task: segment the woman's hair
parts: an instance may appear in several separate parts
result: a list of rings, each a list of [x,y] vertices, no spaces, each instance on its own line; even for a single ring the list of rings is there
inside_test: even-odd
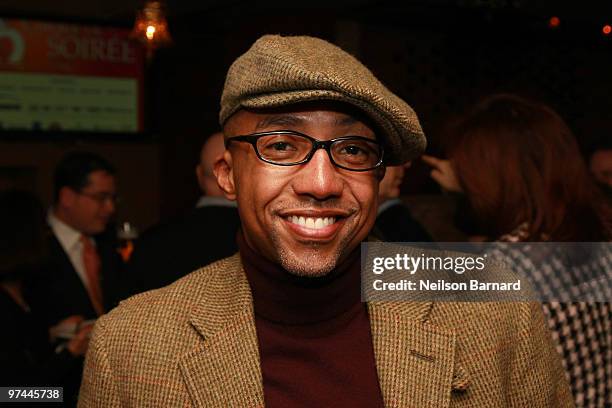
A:
[[[511,232],[525,222],[529,229],[528,239],[539,240],[543,238],[559,241],[595,241],[610,239],[610,209],[589,174],[573,134],[560,116],[548,106],[511,95],[501,94],[486,98],[455,125],[450,135],[448,153],[480,229],[490,237],[495,238]]]
[[[40,266],[45,255],[45,223],[43,207],[36,197],[27,192],[15,190],[0,191],[0,223],[2,230],[0,237],[0,281],[23,278],[22,274],[30,271]]]

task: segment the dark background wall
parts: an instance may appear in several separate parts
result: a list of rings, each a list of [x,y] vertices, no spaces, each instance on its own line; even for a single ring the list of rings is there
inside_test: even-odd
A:
[[[233,60],[242,53],[262,34],[270,33],[315,35],[334,42],[360,58],[391,89],[411,104],[419,115],[430,141],[429,151],[441,155],[445,124],[479,98],[493,92],[516,92],[542,100],[560,112],[574,130],[581,144],[586,147],[594,136],[609,135],[612,124],[612,79],[612,36],[603,36],[601,26],[612,23],[612,5],[608,0],[561,5],[554,1],[511,1],[443,0],[394,2],[354,1],[312,1],[302,5],[291,5],[287,2],[273,1],[254,4],[244,1],[170,1],[168,5],[169,24],[175,45],[158,51],[146,68],[147,101],[147,133],[134,139],[141,149],[132,150],[134,160],[122,171],[150,178],[156,186],[129,197],[134,201],[126,205],[124,217],[135,219],[143,227],[192,207],[199,194],[193,173],[201,144],[207,135],[218,129],[217,117],[220,95],[226,71]],[[0,12],[75,21],[89,21],[130,26],[138,1],[96,3],[100,10],[79,11],[84,17],[70,13],[62,15],[61,8],[24,9],[11,0],[10,5]],[[436,187],[428,180],[426,167],[416,162],[406,178],[404,193],[436,193]],[[556,30],[548,27],[548,19],[554,15],[560,16],[561,24]],[[50,140],[42,144],[41,149],[52,148],[54,142]],[[154,207],[144,217],[142,207]],[[149,159],[139,162],[138,154]]]

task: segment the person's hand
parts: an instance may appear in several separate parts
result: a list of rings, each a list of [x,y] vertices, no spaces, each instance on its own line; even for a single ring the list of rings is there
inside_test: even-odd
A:
[[[80,326],[75,336],[67,343],[66,347],[69,352],[74,356],[82,356],[86,353],[88,346],[91,332],[93,328],[93,324],[88,324],[86,325]]]
[[[422,159],[424,162],[432,167],[431,176],[443,189],[452,192],[463,192],[459,182],[452,165],[450,161],[441,159],[427,155],[423,155]]]
[[[49,335],[52,342],[58,339],[67,338],[72,338],[77,331],[78,326],[84,321],[84,317],[80,315],[72,315],[72,316],[65,318],[49,329]]]

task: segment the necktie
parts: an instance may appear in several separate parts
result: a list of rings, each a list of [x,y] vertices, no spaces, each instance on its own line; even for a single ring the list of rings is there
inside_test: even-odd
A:
[[[88,281],[88,292],[93,306],[98,316],[104,314],[104,310],[102,292],[100,284],[100,270],[101,264],[100,259],[94,246],[89,238],[83,235],[82,234],[80,239],[83,246],[82,256],[86,274]]]

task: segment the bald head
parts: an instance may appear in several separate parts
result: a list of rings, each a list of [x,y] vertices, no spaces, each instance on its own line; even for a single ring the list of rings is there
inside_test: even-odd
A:
[[[196,168],[196,174],[200,188],[206,196],[225,196],[219,187],[216,179],[213,173],[213,163],[221,156],[225,150],[223,132],[218,132],[211,135],[203,144],[200,155],[200,161]]]

